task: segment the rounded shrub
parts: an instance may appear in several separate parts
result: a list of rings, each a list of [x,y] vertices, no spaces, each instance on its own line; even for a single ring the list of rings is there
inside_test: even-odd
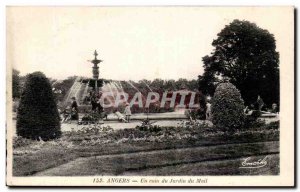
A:
[[[220,83],[217,87],[215,91],[214,95],[212,99],[211,109],[212,113],[212,123],[218,128],[225,131],[233,131],[242,127],[244,123],[245,116],[244,113],[244,102],[239,91],[233,84],[229,83]]]
[[[46,140],[58,138],[61,134],[60,125],[60,119],[57,107],[52,90],[51,86],[49,81],[43,73],[39,72],[35,72],[26,76],[26,81],[25,86],[23,91],[18,109],[17,116],[17,135],[25,138],[32,139],[41,139]]]

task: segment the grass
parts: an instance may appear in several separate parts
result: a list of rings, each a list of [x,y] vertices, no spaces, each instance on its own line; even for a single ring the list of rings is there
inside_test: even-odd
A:
[[[173,165],[162,167],[130,171],[125,172],[124,175],[148,175],[165,176],[170,175],[174,176],[179,175],[279,175],[279,154],[269,154],[268,157],[269,160],[267,166],[259,169],[243,169],[239,167],[239,166],[244,159],[244,157],[240,158],[227,159],[223,160],[212,160],[194,163],[185,164]],[[260,159],[266,157],[266,155],[258,155],[251,158]]]
[[[177,166],[177,164],[197,162],[209,159],[222,159],[232,157],[237,157],[265,154],[272,152],[278,153],[278,144],[272,145],[273,149],[263,143],[259,144],[245,144],[248,143],[275,141],[279,141],[279,131],[275,129],[236,132],[235,134],[229,134],[222,132],[213,132],[205,130],[166,128],[159,132],[155,133],[143,132],[133,129],[94,133],[89,132],[85,133],[65,133],[61,139],[55,141],[43,142],[34,141],[30,143],[26,140],[26,145],[22,145],[22,140],[14,149],[13,176],[29,176],[67,163],[75,160],[76,170],[60,171],[64,175],[78,175],[86,173],[109,174],[116,175],[125,173],[128,171],[136,171],[140,169],[156,168],[154,162],[164,166]],[[198,147],[206,147],[197,151],[193,151]],[[205,155],[206,159],[200,158],[199,154]],[[113,156],[110,158],[104,158],[104,155]],[[233,147],[229,144],[238,144]],[[97,157],[102,155],[104,159]],[[127,162],[130,162],[130,166],[127,166]],[[168,156],[166,154],[168,149],[169,151]],[[151,155],[154,151],[155,155]],[[102,167],[98,164],[106,166]],[[84,169],[81,171],[76,169]]]
[[[72,150],[68,150],[63,148],[55,147],[46,147],[42,150],[40,150],[35,153],[29,153],[21,155],[14,155],[13,162],[13,175],[16,176],[25,176],[32,175],[40,171],[42,171],[49,168],[55,167],[68,162],[73,159],[78,158],[77,157],[76,153],[72,152]]]
[[[38,174],[39,176],[43,175],[68,176],[97,175],[123,175],[132,174],[140,175],[140,170],[146,170],[150,169],[153,170],[157,169],[159,170],[171,169],[178,166],[194,164],[201,162],[206,162],[217,161],[221,162],[228,159],[260,155],[265,154],[277,154],[279,149],[278,142],[263,142],[259,143],[254,143],[234,144],[199,147],[165,150],[157,150],[148,152],[126,153],[125,154],[109,155],[85,158],[80,158],[73,161],[62,166],[47,170]],[[240,160],[239,162],[235,162],[235,168],[238,168],[241,162]],[[184,171],[179,174],[183,175],[190,174]]]

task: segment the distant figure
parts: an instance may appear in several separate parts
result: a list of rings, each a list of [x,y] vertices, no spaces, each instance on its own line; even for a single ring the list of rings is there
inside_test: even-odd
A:
[[[101,118],[104,119],[104,117],[107,121],[108,119],[108,113],[104,111],[101,113]]]
[[[76,108],[72,108],[71,115],[71,120],[78,120],[78,112],[74,109]]]
[[[90,97],[89,96],[85,96],[83,103],[86,104],[88,104],[90,101]]]
[[[115,111],[114,113],[118,118],[118,120],[123,122],[127,122],[127,121],[124,116],[124,115],[119,112],[120,111]]]
[[[272,106],[271,112],[274,113],[278,113],[278,107],[276,103],[273,103]]]
[[[261,111],[263,106],[264,106],[264,103],[261,97],[259,96],[261,95],[258,95],[256,103],[257,107],[258,110]]]
[[[186,109],[184,112],[185,116],[191,121],[193,120],[191,113],[192,113],[191,109]]]
[[[74,97],[72,97],[72,101],[73,99],[71,106],[71,119],[74,120],[78,120],[78,105],[76,101],[76,98]]]
[[[125,116],[127,122],[130,122],[131,111],[130,106],[127,102],[126,105],[124,112]]]
[[[247,115],[252,115],[253,113],[254,107],[252,103],[249,108],[247,105],[245,109],[244,108],[244,113]]]
[[[97,101],[95,96],[93,95],[91,98],[92,111],[95,111],[97,108]]]
[[[78,105],[76,101],[76,98],[74,97],[72,97],[72,101],[71,108],[73,111],[73,107],[77,112],[78,110]]]
[[[103,111],[103,108],[101,104],[101,100],[102,92],[99,92],[99,94],[97,98],[96,105],[97,110],[100,115]]]
[[[62,114],[62,112],[59,106],[57,104],[57,109],[59,114]],[[61,118],[61,120],[62,120],[62,119]]]
[[[71,116],[71,113],[69,105],[67,108],[62,111],[63,118],[62,119],[62,123],[66,121],[70,120]]]
[[[206,108],[206,120],[207,120],[211,121],[211,116],[212,118],[211,111],[211,106],[210,101],[207,101]]]

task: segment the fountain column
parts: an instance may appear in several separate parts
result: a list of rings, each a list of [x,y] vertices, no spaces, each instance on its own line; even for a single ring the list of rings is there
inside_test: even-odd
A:
[[[93,69],[93,78],[95,81],[95,92],[98,93],[98,87],[97,83],[99,78],[99,69],[98,65],[101,61],[102,63],[102,60],[98,60],[97,58],[98,54],[96,50],[95,50],[94,54],[95,58],[90,62],[94,64],[94,65],[92,69]]]

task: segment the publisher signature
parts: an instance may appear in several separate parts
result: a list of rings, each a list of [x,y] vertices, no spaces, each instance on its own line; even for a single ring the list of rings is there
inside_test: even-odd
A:
[[[238,168],[250,168],[248,169],[260,168],[265,167],[268,163],[267,161],[269,157],[267,156],[266,156],[262,159],[254,160],[249,157],[245,158],[243,162],[242,162],[240,167]]]

